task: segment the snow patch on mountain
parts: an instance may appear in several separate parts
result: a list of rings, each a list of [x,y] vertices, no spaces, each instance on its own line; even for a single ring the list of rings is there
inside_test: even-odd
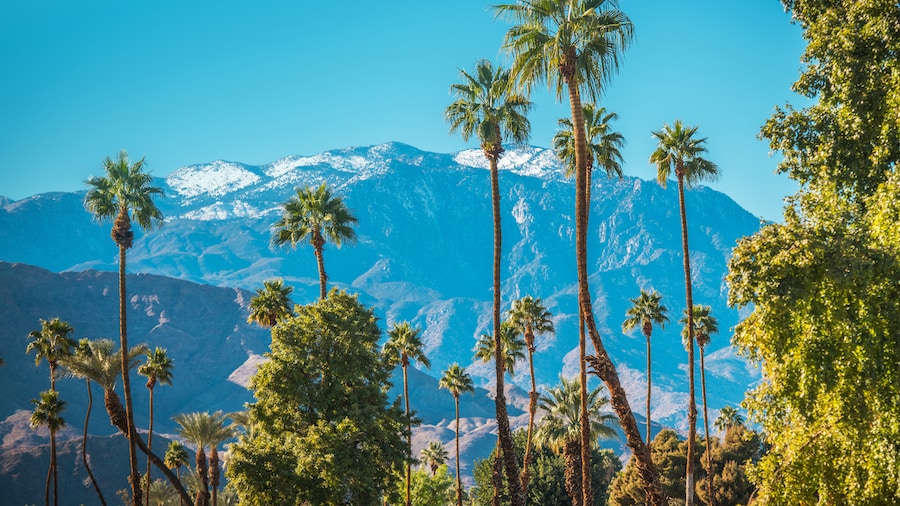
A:
[[[502,154],[498,164],[498,171],[508,171],[525,176],[531,176],[543,179],[563,179],[564,175],[560,162],[552,150],[530,146],[521,146],[506,151]],[[464,166],[485,169],[489,168],[489,163],[482,150],[478,149],[471,149],[458,152],[454,157],[454,162]]]
[[[216,197],[221,196],[260,182],[260,177],[239,164],[219,160],[207,165],[197,165],[180,168],[166,178],[166,184],[178,194],[186,198],[194,197],[204,194]]]

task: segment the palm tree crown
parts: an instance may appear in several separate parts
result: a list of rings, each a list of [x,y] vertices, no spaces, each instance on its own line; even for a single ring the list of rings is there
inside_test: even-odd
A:
[[[503,151],[502,146],[504,139],[519,143],[526,141],[531,129],[526,115],[532,104],[523,96],[510,90],[510,71],[500,66],[495,67],[487,60],[479,60],[472,75],[464,70],[459,70],[464,82],[451,85],[451,90],[458,98],[445,110],[445,116],[450,125],[450,132],[459,131],[465,141],[469,140],[473,135],[477,137],[485,154],[488,159],[496,159]]]
[[[262,288],[256,289],[256,295],[250,300],[248,323],[255,323],[265,328],[271,328],[281,320],[292,315],[290,295],[294,287],[284,286],[282,278],[265,280]]]
[[[730,428],[744,424],[744,418],[734,406],[724,406],[720,411],[719,415],[716,419],[714,423],[715,428],[719,431],[726,431]]]
[[[581,385],[577,379],[568,380],[562,376],[560,386],[551,389],[541,396],[540,407],[545,413],[535,437],[538,442],[557,452],[562,451],[566,442],[580,442],[581,396]],[[616,437],[616,429],[610,425],[615,423],[615,416],[609,413],[603,413],[601,409],[609,403],[607,398],[603,396],[600,388],[595,388],[588,393],[591,441],[595,444],[599,438],[609,439]]]
[[[673,172],[677,179],[683,179],[684,184],[688,189],[704,181],[715,181],[718,176],[718,168],[716,164],[707,160],[701,156],[707,151],[705,146],[706,138],[695,138],[698,126],[684,126],[680,120],[676,120],[672,126],[665,124],[661,130],[652,132],[653,137],[657,140],[658,146],[650,158],[650,163],[657,165],[657,179],[660,185],[666,187],[666,182]]]
[[[624,136],[620,133],[612,130],[610,123],[619,118],[615,112],[607,112],[604,107],[596,108],[593,104],[587,103],[583,105],[584,120],[586,132],[587,164],[589,174],[595,162],[609,177],[622,178],[623,174],[622,163],[624,162],[621,151],[625,143]],[[572,121],[568,118],[562,118],[557,121],[560,128],[554,136],[553,141],[554,149],[557,155],[564,163],[566,177],[574,176],[576,165],[575,146]]]
[[[343,198],[332,193],[324,181],[318,188],[307,187],[300,189],[283,206],[283,216],[273,226],[275,230],[272,240],[274,245],[290,244],[294,248],[307,237],[313,247],[317,259],[320,282],[320,298],[325,299],[327,278],[322,257],[325,242],[330,242],[339,248],[345,243],[352,243],[356,241],[356,234],[353,228],[358,221],[344,202]]]
[[[429,466],[433,477],[434,476],[438,468],[445,463],[448,457],[448,454],[443,444],[439,441],[430,441],[421,451],[422,461]]]
[[[408,322],[401,322],[394,325],[389,331],[389,335],[388,339],[385,343],[383,349],[389,360],[395,363],[399,362],[402,367],[407,367],[411,361],[417,362],[430,369],[430,362],[424,352],[424,344],[420,336],[420,330],[412,328]]]
[[[157,347],[153,351],[147,350],[146,355],[146,361],[138,367],[138,374],[142,375],[148,378],[146,388],[153,390],[156,384],[171,385],[172,377],[173,361],[167,354],[166,349]]]
[[[711,334],[715,334],[719,332],[718,321],[711,313],[712,309],[710,305],[695,304],[693,311],[692,320],[696,342],[702,348],[709,344],[711,338]],[[682,331],[683,343],[687,346],[688,333],[686,326]],[[688,320],[685,309],[685,316],[678,321],[683,325],[687,325]]]
[[[626,310],[626,318],[622,325],[623,331],[628,331],[636,327],[640,327],[644,336],[649,337],[652,333],[652,325],[656,324],[663,328],[668,321],[666,306],[661,304],[661,300],[662,296],[655,290],[649,292],[641,289],[640,294],[637,298],[629,299],[632,304],[630,308]]]
[[[520,360],[525,358],[525,352],[526,344],[518,330],[508,321],[501,322],[500,333],[501,344],[503,351],[503,364],[504,370],[512,376],[515,376],[515,364]],[[494,359],[495,348],[494,337],[488,334],[482,334],[476,344],[475,353],[474,358],[484,362],[488,362]]]
[[[72,355],[77,342],[71,336],[74,330],[68,323],[57,318],[50,320],[41,320],[41,329],[31,331],[28,336],[29,342],[26,348],[26,353],[35,352],[35,364],[38,365],[43,360],[47,360],[50,370],[51,390],[55,390],[55,376],[59,361]]]

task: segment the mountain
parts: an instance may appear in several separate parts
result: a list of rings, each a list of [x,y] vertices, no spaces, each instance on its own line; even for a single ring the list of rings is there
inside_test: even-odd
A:
[[[172,415],[184,409],[231,409],[251,397],[227,377],[244,378],[267,347],[268,334],[246,324],[246,302],[263,280],[278,276],[294,287],[293,302],[307,304],[318,296],[317,268],[309,245],[274,249],[270,244],[271,226],[280,216],[280,206],[299,187],[327,182],[343,197],[359,219],[357,244],[338,249],[326,245],[325,264],[330,283],[360,295],[362,301],[375,307],[384,328],[404,319],[421,328],[432,369],[416,377],[431,382],[453,361],[468,367],[480,387],[491,389],[490,366],[472,361],[475,338],[490,331],[492,241],[489,174],[486,161],[478,149],[451,154],[428,153],[403,144],[393,143],[331,151],[312,156],[292,156],[261,166],[222,161],[184,167],[155,182],[167,195],[157,203],[167,218],[163,228],[138,234],[128,257],[129,289],[132,311],[149,316],[129,320],[131,340],[162,346],[194,346],[176,359],[176,385],[156,397]],[[677,322],[684,306],[681,235],[676,186],[628,177],[618,181],[595,177],[588,239],[590,280],[598,325],[636,412],[643,413],[646,385],[644,339],[637,334],[622,334],[621,323],[630,301],[642,287],[662,292],[671,323],[653,335],[653,420],[684,429],[687,397],[686,359]],[[557,333],[537,337],[536,377],[546,387],[577,371],[576,276],[574,261],[574,188],[551,151],[532,146],[507,151],[500,164],[503,231],[502,299],[506,308],[513,299],[526,295],[540,296],[555,318]],[[38,318],[69,318],[79,337],[117,336],[114,280],[93,303],[73,286],[87,284],[96,287],[117,268],[117,251],[109,235],[110,223],[96,224],[83,207],[84,192],[41,194],[0,206],[0,260],[36,266],[53,272],[38,275],[38,269],[22,278],[57,275],[61,288],[47,286],[28,295],[31,308],[15,325],[7,325],[8,314],[0,312],[0,352],[8,365],[0,371],[5,384],[13,368],[33,367],[30,357],[20,355],[27,332],[39,326]],[[686,193],[695,302],[711,305],[723,334],[714,336],[707,355],[709,399],[712,408],[738,403],[759,374],[731,351],[729,330],[741,316],[726,306],[725,264],[738,238],[755,232],[761,223],[727,196],[701,186]],[[447,392],[431,392],[420,399],[411,394],[414,409],[425,411],[424,401],[448,399],[426,422],[446,443],[453,433],[441,420],[453,418]],[[0,284],[0,300],[22,305],[21,286]],[[178,389],[208,389],[188,394],[190,406],[163,399]],[[493,408],[471,417],[473,430],[489,426]],[[31,406],[0,403],[0,417]],[[512,381],[527,390],[528,375],[520,374]],[[42,382],[30,384],[26,396],[35,396]],[[35,269],[11,264],[8,269]]]

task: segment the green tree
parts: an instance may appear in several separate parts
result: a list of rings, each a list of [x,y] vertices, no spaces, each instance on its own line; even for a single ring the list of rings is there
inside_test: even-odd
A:
[[[323,253],[326,242],[330,242],[339,248],[345,243],[355,243],[356,234],[353,228],[358,221],[344,202],[342,197],[334,194],[324,181],[317,189],[308,186],[302,189],[298,189],[295,195],[282,205],[283,215],[273,226],[274,230],[272,241],[274,245],[278,246],[289,243],[295,250],[298,243],[308,238],[314,249],[318,270],[320,286],[320,298],[325,300],[327,293],[326,283],[327,277],[325,270]]]
[[[147,441],[147,447],[152,451],[153,428],[154,416],[154,391],[156,384],[171,385],[172,378],[173,360],[166,354],[166,349],[157,347],[153,351],[147,350],[145,363],[138,367],[138,374],[148,378],[145,385],[149,392],[149,425]],[[149,506],[149,488],[152,482],[151,477],[151,461],[148,456],[147,463],[147,471],[145,477],[147,484],[147,496],[145,504]]]
[[[575,0],[564,2],[553,0],[528,0],[495,6],[498,14],[511,16],[515,23],[505,36],[504,46],[513,56],[512,73],[515,80],[528,93],[537,83],[546,82],[551,89],[555,89],[558,99],[568,95],[572,119],[575,159],[576,215],[576,254],[579,296],[579,314],[581,325],[586,325],[596,354],[590,359],[596,373],[606,385],[611,395],[610,402],[618,416],[629,445],[641,466],[649,495],[654,498],[654,504],[665,504],[647,447],[641,436],[616,370],[602,342],[594,317],[588,282],[587,257],[587,230],[589,207],[587,192],[588,155],[582,94],[591,100],[597,99],[601,88],[617,70],[620,55],[629,45],[633,37],[633,26],[628,17],[611,1],[597,0]],[[589,469],[587,465],[582,468],[583,481],[589,484]],[[589,487],[585,487],[586,502],[591,502]],[[583,427],[582,440],[587,440],[588,427]],[[584,338],[580,337],[579,349],[585,349]]]
[[[434,473],[424,470],[417,470],[412,473],[412,494],[411,505],[416,506],[445,506],[455,502],[454,479],[445,463],[435,467]],[[401,489],[400,494],[405,493],[405,480],[401,480],[399,484]]]
[[[646,433],[648,446],[652,440],[651,430],[651,340],[653,325],[657,323],[662,329],[668,321],[666,306],[661,304],[661,295],[655,290],[648,292],[641,288],[639,297],[630,300],[632,306],[626,310],[626,317],[622,325],[623,331],[628,331],[639,326],[646,340],[647,358],[647,380]]]
[[[49,366],[50,374],[50,390],[55,391],[56,374],[60,360],[71,355],[77,343],[71,336],[74,330],[68,323],[57,318],[50,320],[41,320],[41,329],[31,331],[28,336],[29,342],[26,348],[26,353],[35,352],[35,365],[39,365],[42,360],[46,360]]]
[[[581,411],[581,382],[560,377],[561,385],[551,389],[541,397],[540,407],[545,413],[535,435],[536,443],[562,455],[565,461],[565,483],[567,493],[575,506],[584,505],[584,499],[581,469],[582,464]],[[602,413],[603,408],[609,404],[609,399],[601,395],[601,390],[597,388],[588,393],[588,410],[591,445],[596,446],[599,438],[608,439],[617,437],[616,431],[611,425],[615,419],[614,415]]]
[[[487,60],[477,61],[474,73],[459,70],[464,82],[451,85],[451,91],[458,98],[445,109],[445,117],[450,124],[451,132],[459,131],[465,141],[476,135],[490,168],[493,226],[493,313],[495,373],[497,388],[495,404],[499,440],[502,448],[507,472],[516,475],[509,483],[513,496],[520,498],[514,504],[524,506],[524,498],[518,476],[519,472],[515,458],[504,456],[512,453],[512,442],[505,397],[501,329],[501,287],[500,280],[502,248],[499,177],[498,163],[504,150],[503,141],[524,142],[530,133],[530,124],[526,115],[532,104],[523,96],[512,90],[509,70],[499,66],[495,67]]]
[[[535,334],[554,333],[553,314],[544,307],[540,298],[536,299],[529,295],[514,301],[508,315],[508,320],[518,333],[524,336],[528,357],[531,386],[529,394],[529,417],[526,448],[523,462],[521,479],[523,488],[527,494],[529,479],[530,453],[532,444],[534,421],[537,408],[538,398],[534,368]]]
[[[610,123],[618,118],[617,113],[607,112],[604,107],[596,108],[593,104],[584,103],[583,110],[586,134],[586,185],[587,189],[586,202],[591,202],[590,194],[592,186],[592,175],[594,162],[605,171],[608,177],[617,177],[621,179],[623,174],[622,168],[623,158],[620,151],[624,146],[625,140],[622,134],[611,129]],[[571,177],[575,175],[576,166],[575,147],[572,123],[570,118],[562,118],[558,120],[559,128],[553,138],[553,146],[557,155],[564,164],[566,177]]]
[[[781,156],[777,169],[798,183],[798,192],[787,200],[782,223],[769,224],[738,244],[728,266],[729,303],[753,310],[735,329],[733,344],[762,370],[762,379],[744,402],[750,421],[763,427],[770,450],[751,470],[759,501],[772,504],[891,504],[900,502],[900,399],[900,304],[897,202],[900,198],[896,168],[900,159],[900,62],[897,57],[900,40],[900,13],[895,2],[887,0],[842,1],[807,0],[783,2],[809,42],[802,58],[803,69],[794,89],[810,100],[807,108],[778,107],[760,133]]]
[[[747,467],[758,460],[764,451],[760,435],[741,424],[730,427],[721,443],[716,437],[712,439],[711,457],[704,459],[709,467],[706,474],[711,477],[712,486],[706,490],[698,484],[697,489],[697,498],[705,504],[718,504],[725,505],[748,504],[755,489],[747,474]],[[708,498],[711,492],[713,501]]]
[[[406,443],[407,421],[399,401],[388,403],[392,365],[385,357],[378,345],[381,335],[373,310],[360,304],[357,297],[333,288],[326,298],[306,306],[296,306],[296,316],[285,319],[273,328],[271,349],[250,382],[256,400],[249,407],[249,428],[229,447],[231,454],[226,474],[244,504],[380,504],[383,495],[395,495],[394,476],[401,473],[409,455]]]
[[[391,363],[399,360],[403,373],[403,385],[405,408],[405,412],[407,419],[407,442],[408,450],[412,455],[412,422],[409,402],[408,379],[408,368],[410,364],[410,359],[423,365],[430,369],[430,363],[424,352],[424,345],[419,335],[419,330],[412,328],[408,322],[401,322],[393,326],[389,332],[389,337],[384,346],[384,352]],[[406,484],[405,505],[409,506],[411,499],[411,462],[407,460],[405,478]]]
[[[256,323],[264,328],[271,328],[281,320],[292,315],[292,303],[290,297],[293,287],[284,286],[282,278],[265,280],[262,288],[256,289],[256,295],[250,300],[248,323]]]
[[[433,477],[441,465],[445,464],[448,457],[447,452],[443,445],[440,441],[430,441],[428,445],[424,447],[421,451],[422,462],[428,465]]]
[[[687,443],[679,438],[676,432],[671,429],[662,429],[652,441],[653,451],[653,458],[659,472],[660,483],[668,497],[685,497],[685,482]],[[629,461],[624,470],[617,475],[610,488],[610,503],[619,506],[643,506],[650,503],[643,491],[643,485],[633,461]],[[695,464],[699,463],[699,454],[695,458]],[[695,470],[701,466],[696,465]]]
[[[439,387],[448,390],[454,398],[456,426],[455,430],[456,450],[456,496],[458,506],[462,506],[462,487],[460,471],[459,428],[459,400],[462,393],[470,393],[474,392],[474,385],[470,376],[459,364],[455,363],[446,369],[439,381]],[[518,472],[514,475],[518,477]]]
[[[565,459],[546,447],[537,446],[533,450],[531,456],[533,460],[531,468],[532,472],[527,501],[528,504],[570,506],[572,502],[565,490]],[[595,492],[593,504],[597,506],[606,505],[608,498],[607,490],[611,480],[622,467],[620,460],[611,450],[594,447],[591,454],[591,470],[592,488]],[[495,458],[495,448],[489,457],[475,462],[473,474],[475,483],[469,492],[472,506],[485,506],[492,504],[493,493],[491,461]],[[517,459],[523,459],[527,440],[527,430],[519,430],[513,433]],[[509,497],[505,494],[500,497],[500,504],[505,506],[509,504]]]
[[[66,359],[64,366],[74,377],[90,379],[104,389],[104,404],[112,425],[121,431],[124,436],[129,437],[125,408],[115,390],[117,379],[122,376],[119,369],[121,353],[115,349],[115,343],[107,338],[88,341],[89,352],[76,354]],[[139,450],[149,457],[154,465],[160,469],[185,502],[191,503],[190,498],[177,476],[169,470],[165,463],[148,448],[141,438],[136,438],[135,443]],[[149,349],[144,343],[131,348],[126,354],[128,371],[138,366],[140,357],[145,355]]]
[[[50,485],[52,476],[53,490],[53,504],[58,505],[57,455],[55,434],[66,424],[61,414],[65,407],[66,402],[59,399],[58,394],[55,390],[40,392],[40,398],[30,400],[35,407],[30,418],[30,423],[33,428],[44,426],[48,428],[50,435],[50,460],[45,489],[45,504],[49,505]]]
[[[179,426],[179,434],[197,447],[195,463],[197,475],[200,482],[200,489],[197,494],[195,505],[206,505],[210,503],[210,494],[213,506],[217,504],[217,499],[220,471],[217,447],[223,442],[234,437],[234,430],[225,424],[226,414],[220,410],[211,414],[207,412],[196,412],[176,415],[174,419]],[[209,451],[209,459],[206,455],[207,447]]]
[[[103,168],[107,175],[90,177],[86,182],[89,188],[84,201],[86,209],[100,222],[115,219],[111,235],[119,250],[119,304],[121,367],[129,449],[130,476],[132,493],[132,505],[141,506],[140,482],[135,450],[137,432],[134,426],[130,379],[128,373],[128,349],[126,314],[126,251],[133,246],[134,234],[132,222],[136,222],[141,229],[148,230],[163,223],[163,215],[154,202],[154,197],[163,195],[162,190],[151,185],[152,177],[143,170],[144,158],[131,164],[126,151],[122,150],[115,159],[108,157],[103,160]]]
[[[698,127],[685,127],[680,120],[676,120],[673,126],[664,125],[663,129],[653,132],[653,136],[657,141],[657,147],[650,157],[649,162],[657,166],[657,179],[660,185],[664,187],[673,171],[677,181],[682,235],[683,263],[685,282],[686,308],[693,308],[692,284],[686,212],[684,194],[685,187],[689,188],[703,181],[715,180],[718,175],[718,166],[704,158],[706,138],[695,137]],[[692,315],[689,311],[687,317],[688,341],[689,397],[688,415],[689,429],[688,443],[687,480],[691,481],[693,474],[693,460],[696,429],[696,421],[694,335]],[[693,483],[688,483],[686,487],[686,506],[693,505]]]

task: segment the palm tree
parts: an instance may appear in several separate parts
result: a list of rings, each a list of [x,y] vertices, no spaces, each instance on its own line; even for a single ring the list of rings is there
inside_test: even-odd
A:
[[[412,454],[410,406],[408,388],[408,368],[411,360],[418,362],[427,368],[430,368],[430,363],[424,352],[424,345],[419,335],[419,330],[411,327],[409,323],[404,321],[393,326],[389,332],[389,337],[384,346],[384,352],[392,363],[399,358],[399,362],[402,368],[403,374],[405,408],[408,427],[407,442],[410,455]],[[411,463],[408,459],[406,467],[406,505],[411,506]]]
[[[41,329],[31,331],[28,336],[29,342],[26,348],[26,353],[35,352],[35,365],[39,365],[42,360],[46,360],[50,370],[50,390],[55,391],[56,372],[58,368],[60,360],[72,355],[73,349],[78,343],[69,336],[73,333],[73,329],[68,323],[57,318],[50,320],[41,320]]]
[[[103,165],[106,175],[102,177],[92,177],[85,182],[90,188],[85,197],[85,206],[99,222],[114,219],[111,235],[119,250],[119,302],[121,369],[129,446],[130,477],[134,506],[141,505],[141,490],[135,450],[137,435],[134,425],[127,352],[128,348],[126,317],[126,251],[133,246],[134,233],[132,229],[132,220],[142,229],[148,230],[163,222],[163,215],[153,201],[154,197],[163,195],[162,189],[152,186],[152,177],[143,171],[144,159],[130,164],[127,152],[122,150],[115,160],[109,157],[104,159]]]
[[[148,378],[145,386],[149,391],[149,425],[147,446],[152,452],[153,425],[154,417],[154,390],[157,383],[171,386],[173,362],[167,354],[165,349],[156,347],[154,351],[147,351],[146,355],[147,359],[138,369],[139,374]],[[146,506],[149,506],[149,489],[151,482],[151,462],[148,456],[146,477],[147,485],[147,491]]]
[[[184,466],[189,464],[189,455],[186,448],[182,443],[172,440],[169,444],[164,457],[164,462],[167,467],[171,469],[174,468],[176,472],[176,475],[180,481],[180,467]],[[182,498],[179,503],[183,506],[184,502]]]
[[[270,328],[283,319],[292,315],[292,305],[290,297],[293,287],[283,285],[283,280],[279,278],[263,281],[263,287],[256,290],[256,295],[250,301],[250,312],[247,323],[255,323],[264,328]]]
[[[186,439],[197,446],[196,469],[202,488],[198,491],[196,505],[206,505],[210,503],[210,487],[212,491],[212,505],[217,504],[217,492],[220,474],[217,446],[235,436],[232,427],[225,425],[226,414],[220,410],[214,413],[198,412],[177,415],[173,418],[179,426],[179,434]],[[207,466],[206,447],[210,449],[210,454]]]
[[[559,100],[567,93],[571,110],[575,151],[576,221],[576,253],[579,291],[579,321],[586,326],[595,350],[595,357],[589,357],[595,372],[604,382],[612,396],[610,402],[617,415],[635,459],[650,505],[662,506],[666,501],[648,449],[641,436],[616,370],[602,342],[594,318],[588,283],[587,258],[587,228],[588,218],[587,179],[588,165],[584,111],[581,97],[584,92],[592,101],[598,97],[601,86],[606,83],[618,68],[619,55],[627,48],[633,37],[633,26],[628,17],[616,8],[615,2],[600,0],[522,0],[516,3],[495,6],[498,14],[511,16],[516,24],[506,33],[504,46],[513,56],[512,73],[516,81],[527,93],[538,83],[546,81],[550,89],[555,89]],[[584,482],[589,483],[589,468],[586,464],[582,470]],[[586,502],[592,502],[589,488],[585,487]],[[584,340],[580,333],[580,349],[584,349]]]
[[[685,280],[686,308],[693,308],[692,288],[684,189],[705,180],[714,180],[718,175],[718,166],[700,156],[706,152],[705,138],[695,138],[697,127],[686,127],[677,119],[672,127],[665,123],[663,130],[652,132],[658,143],[657,148],[650,157],[649,162],[657,166],[657,180],[664,188],[673,170],[677,180],[682,233],[682,243]],[[688,413],[689,431],[687,448],[686,483],[686,506],[692,506],[694,502],[693,469],[693,456],[695,452],[696,418],[695,382],[694,331],[692,312],[687,313],[688,343],[689,395],[689,409]]]
[[[526,116],[531,104],[525,97],[512,91],[509,71],[501,66],[494,67],[488,60],[480,60],[476,65],[473,74],[459,70],[464,82],[451,85],[451,90],[457,98],[445,111],[445,117],[450,124],[450,132],[459,131],[465,141],[476,135],[490,168],[493,224],[493,321],[497,393],[495,399],[495,405],[499,437],[507,473],[512,506],[524,506],[525,496],[519,482],[519,469],[514,453],[505,397],[500,330],[501,293],[500,272],[502,245],[498,162],[504,150],[503,145],[504,140],[519,143],[526,141],[530,132],[530,124]]]
[[[731,406],[724,406],[720,411],[719,415],[715,420],[714,425],[719,432],[726,432],[730,429],[739,425],[743,425],[744,421],[743,417],[735,407]]]
[[[49,505],[49,495],[51,476],[53,483],[53,504],[58,505],[57,457],[55,436],[58,430],[65,426],[65,422],[61,415],[66,403],[58,398],[58,393],[54,390],[40,392],[40,398],[30,400],[36,406],[30,418],[30,425],[34,428],[41,426],[47,426],[50,433],[50,461],[45,488],[45,504]]]
[[[527,492],[529,481],[530,452],[532,444],[534,421],[537,407],[538,399],[534,369],[535,333],[540,334],[547,332],[555,332],[551,313],[544,307],[540,298],[536,299],[529,295],[513,302],[507,319],[515,329],[524,336],[528,357],[531,384],[529,408],[529,418],[525,451],[522,474],[522,488]]]
[[[500,328],[501,345],[503,352],[503,369],[508,372],[513,377],[515,373],[515,364],[520,360],[525,358],[525,352],[526,344],[520,333],[517,330],[509,321],[502,321]],[[494,337],[488,334],[482,334],[476,343],[475,353],[474,358],[485,362],[489,362],[495,358]]]
[[[711,334],[718,333],[718,320],[711,315],[711,306],[707,305],[695,304],[693,308],[692,320],[695,338],[700,351],[701,379],[701,387],[703,406],[703,417],[705,433],[708,476],[708,495],[713,501],[712,488],[711,450],[709,432],[708,411],[705,375],[705,347],[710,341]],[[689,345],[689,333],[682,332],[685,347]],[[687,310],[685,316],[679,323],[688,324]]]
[[[65,367],[74,377],[90,379],[99,385],[104,389],[104,404],[112,425],[121,431],[125,438],[129,435],[125,409],[115,391],[116,381],[121,376],[119,365],[121,353],[115,349],[115,343],[107,339],[100,339],[87,342],[90,349],[89,353],[76,354],[65,361]],[[135,443],[140,450],[151,459],[152,463],[162,472],[186,502],[191,503],[190,498],[177,476],[166,467],[164,462],[149,449],[141,438],[136,438]],[[148,348],[144,343],[129,349],[126,355],[128,371],[139,365],[139,358],[148,352]]]
[[[550,390],[541,397],[541,408],[545,414],[536,432],[535,439],[537,443],[563,455],[565,462],[565,470],[566,490],[575,506],[583,506],[582,479],[580,473],[582,453],[581,448],[581,384],[578,380],[561,377],[561,385]],[[600,387],[591,391],[588,396],[590,437],[590,444],[595,447],[599,438],[610,439],[616,436],[616,431],[611,425],[615,419],[613,415],[602,413],[602,409],[608,404],[608,398],[601,396]]]
[[[458,506],[462,506],[462,489],[460,471],[459,432],[459,398],[462,393],[470,392],[474,392],[474,385],[471,378],[464,368],[460,367],[458,363],[453,363],[443,374],[439,381],[439,388],[443,388],[449,390],[454,399],[456,416],[456,467],[457,489],[457,502]]]
[[[592,186],[592,174],[594,162],[605,171],[608,177],[616,177],[621,179],[623,175],[622,165],[623,161],[621,151],[625,143],[624,137],[621,133],[611,130],[610,123],[618,118],[617,114],[613,112],[608,113],[604,107],[596,108],[593,104],[585,103],[583,109],[586,133],[586,163],[587,167],[586,180],[586,201],[590,203],[590,194]],[[562,118],[557,121],[560,128],[554,136],[553,141],[554,149],[557,155],[564,163],[566,177],[572,177],[575,173],[576,166],[575,147],[572,122],[569,118]]]
[[[83,433],[81,453],[82,461],[102,505],[106,506],[105,499],[89,464],[87,457],[86,447],[90,415],[92,410],[93,398],[91,386],[91,379],[88,377],[84,377],[87,389],[88,401],[83,428]],[[61,365],[68,370],[68,365],[70,361],[75,362],[82,362],[90,359],[92,352],[90,340],[86,338],[82,338],[78,342],[73,355],[61,359]],[[71,377],[77,377],[70,372],[67,372]]]
[[[438,468],[446,462],[448,455],[446,450],[440,441],[430,441],[427,446],[421,450],[421,455],[423,462],[427,464],[431,470],[432,478],[436,475]]]
[[[342,197],[334,195],[324,182],[316,190],[308,186],[297,190],[295,195],[282,205],[284,215],[274,225],[274,233],[272,241],[275,246],[289,243],[295,250],[298,243],[308,237],[314,251],[317,262],[320,285],[320,299],[326,298],[326,276],[323,253],[325,243],[329,241],[339,248],[344,242],[351,243],[356,242],[356,233],[352,227],[359,221],[346,206]]]
[[[641,288],[639,297],[630,300],[632,306],[626,310],[626,318],[622,325],[623,331],[628,331],[639,326],[646,340],[647,360],[647,378],[646,433],[648,449],[652,440],[651,431],[651,338],[654,323],[663,328],[668,320],[666,307],[660,303],[661,295],[655,290],[648,292]]]

